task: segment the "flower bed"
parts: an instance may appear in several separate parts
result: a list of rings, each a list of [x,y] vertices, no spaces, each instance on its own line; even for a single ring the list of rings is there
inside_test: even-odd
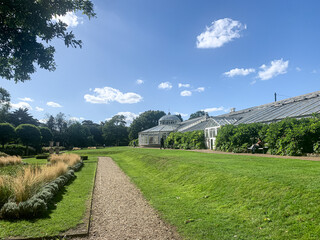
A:
[[[15,177],[5,176],[0,178],[0,218],[8,218],[12,219],[21,218],[32,218],[40,216],[47,210],[48,203],[63,186],[71,180],[75,178],[74,172],[80,170],[84,162],[71,160],[67,162],[65,156],[63,156],[64,161],[57,161],[48,166],[31,166],[26,168]],[[72,166],[68,164],[73,163]]]

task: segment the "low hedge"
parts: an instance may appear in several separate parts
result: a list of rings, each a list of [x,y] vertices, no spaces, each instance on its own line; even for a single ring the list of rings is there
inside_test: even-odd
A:
[[[38,154],[40,155],[36,155],[35,158],[38,159],[47,159],[49,156],[49,154]]]
[[[12,202],[8,202],[4,204],[0,211],[0,218],[11,219],[16,219],[25,218],[25,219],[38,217],[44,214],[48,209],[48,203],[50,202],[63,186],[64,186],[71,180],[75,179],[76,177],[74,173],[75,171],[79,171],[83,165],[83,162],[79,162],[72,167],[70,167],[69,171],[65,174],[60,176],[51,182],[47,184],[36,194],[26,201],[18,203]]]
[[[14,144],[10,145],[5,145],[5,146],[3,149],[1,146],[0,151],[12,156],[24,156],[26,152],[26,146],[25,146],[18,144]],[[30,146],[29,145],[28,150],[29,155],[35,155],[36,153],[36,149]]]

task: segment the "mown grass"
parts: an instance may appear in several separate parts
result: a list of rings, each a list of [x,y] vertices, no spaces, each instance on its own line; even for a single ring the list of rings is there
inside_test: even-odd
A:
[[[50,206],[48,214],[39,219],[29,220],[15,220],[17,221],[0,220],[0,239],[5,238],[9,238],[14,236],[25,237],[40,237],[56,235],[76,226],[81,223],[87,207],[87,201],[90,199],[93,187],[94,176],[97,164],[97,157],[93,156],[93,157],[90,156],[88,161],[86,161],[84,166],[80,171],[76,173],[77,178],[67,186],[66,185],[55,198]],[[46,159],[42,160],[38,159],[29,159],[25,161],[30,164],[33,163],[37,163],[42,164],[46,163]]]
[[[305,161],[301,160],[232,155],[198,153],[194,152],[174,150],[119,148],[111,148],[103,153],[113,158],[124,171],[141,190],[154,208],[158,210],[161,216],[177,228],[181,235],[187,239],[320,239],[320,162]]]

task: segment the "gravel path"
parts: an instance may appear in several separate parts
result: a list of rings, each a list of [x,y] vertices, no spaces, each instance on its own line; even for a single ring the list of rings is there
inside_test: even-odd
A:
[[[92,213],[92,218],[89,235],[90,236],[77,239],[95,239],[126,240],[133,239],[137,240],[148,239],[152,240],[181,239],[174,229],[163,222],[159,217],[153,208],[151,208],[138,189],[132,184],[130,180],[114,162],[111,158],[101,157],[98,162],[96,181],[93,200]]]

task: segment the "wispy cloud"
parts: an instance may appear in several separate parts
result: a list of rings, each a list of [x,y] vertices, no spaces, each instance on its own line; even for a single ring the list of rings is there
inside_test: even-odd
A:
[[[160,89],[170,90],[172,88],[172,84],[169,82],[163,82],[159,84],[158,87]]]
[[[30,104],[26,102],[21,102],[17,103],[10,103],[11,107],[14,109],[19,109],[19,108],[32,110],[32,108]]]
[[[192,94],[192,92],[187,90],[185,90],[181,92],[180,95],[185,97],[186,96],[191,96]]]
[[[35,108],[36,111],[40,112],[44,111],[44,109],[37,106]]]
[[[201,110],[209,113],[211,112],[224,111],[225,109],[225,108],[221,106],[222,107],[216,107],[203,109]]]
[[[76,27],[79,23],[79,19],[74,12],[67,12],[66,14],[62,16],[63,15],[59,15],[55,17],[53,17],[54,22],[55,21],[59,21],[59,20],[68,25],[68,27]]]
[[[34,100],[30,98],[26,97],[24,98],[18,98],[18,99],[23,101],[26,102],[33,102]]]
[[[247,69],[241,68],[242,69],[236,68],[234,68],[229,71],[224,73],[224,75],[228,77],[241,76],[245,76],[251,73],[254,73],[255,71],[255,69],[251,68]]]
[[[136,84],[140,85],[144,83],[145,82],[141,79],[137,79],[136,82]]]
[[[123,104],[127,103],[130,104],[141,102],[143,98],[139,94],[131,92],[126,93],[122,93],[120,90],[109,87],[105,87],[103,88],[95,88],[93,92],[96,94],[92,94],[94,95],[88,94],[84,95],[84,98],[87,102],[99,104],[107,104],[111,102],[117,102]]]
[[[75,122],[80,122],[86,119],[82,117],[70,117],[69,120]]]
[[[260,67],[261,71],[258,72],[258,78],[260,78],[262,80],[267,80],[272,78],[278,75],[287,73],[287,69],[288,67],[289,61],[283,61],[283,59],[279,59],[281,60],[275,60],[271,61],[271,65],[267,66],[264,64],[261,66]]]
[[[47,102],[46,105],[54,108],[61,108],[62,107],[59,103],[53,102]]]
[[[203,87],[199,87],[193,91],[198,92],[204,92],[205,90],[205,88]]]
[[[212,22],[212,24],[210,27],[206,26],[206,30],[200,34],[197,38],[197,48],[215,48],[222,47],[224,44],[229,42],[233,40],[233,39],[240,38],[240,32],[245,29],[246,29],[246,25],[243,24],[238,21],[233,20],[229,18],[223,18],[225,19],[220,19]]]
[[[174,112],[175,115],[179,115],[180,113],[181,117],[186,117],[190,114],[181,113],[177,112]]]
[[[300,72],[301,71],[303,70],[299,67],[296,67],[296,71]]]
[[[190,84],[187,84],[179,83],[178,86],[180,88],[184,87],[185,88],[189,88],[190,86]]]

